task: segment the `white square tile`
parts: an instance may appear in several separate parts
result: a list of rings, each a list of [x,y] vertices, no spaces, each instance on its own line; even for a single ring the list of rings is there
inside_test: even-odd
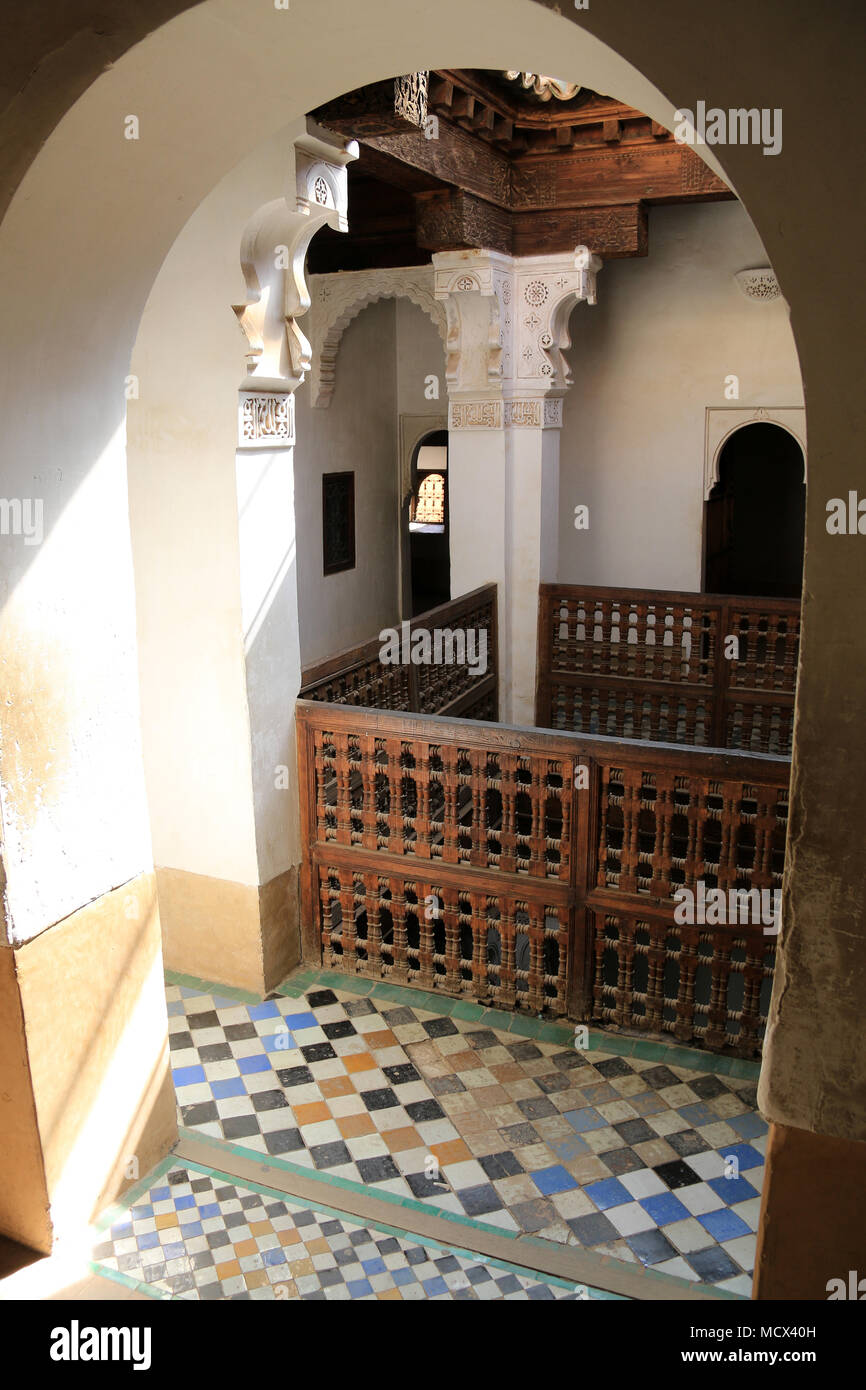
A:
[[[636,1201],[608,1209],[603,1213],[612,1223],[623,1237],[649,1230],[656,1229],[656,1224],[652,1219]]]

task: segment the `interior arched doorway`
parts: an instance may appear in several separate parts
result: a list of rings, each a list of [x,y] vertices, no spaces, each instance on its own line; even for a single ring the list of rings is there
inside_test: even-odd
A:
[[[413,454],[411,483],[412,487],[408,527],[413,617],[450,600],[451,595],[450,574],[448,488],[448,431],[435,431],[425,436]]]
[[[795,597],[801,592],[805,535],[805,484],[803,452],[792,433],[773,423],[759,421],[737,429],[724,444],[718,462],[718,479],[705,506],[704,543],[705,592],[720,594]]]

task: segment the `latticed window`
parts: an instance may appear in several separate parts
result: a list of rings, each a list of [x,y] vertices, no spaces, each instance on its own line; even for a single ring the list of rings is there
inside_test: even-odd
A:
[[[429,473],[421,481],[415,501],[413,521],[422,524],[437,524],[444,525],[445,517],[445,483],[443,475],[438,473]]]

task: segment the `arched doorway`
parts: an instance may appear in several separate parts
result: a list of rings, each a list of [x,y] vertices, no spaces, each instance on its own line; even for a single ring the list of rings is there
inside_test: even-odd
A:
[[[416,449],[412,461],[410,513],[408,522],[411,583],[412,616],[417,615],[448,601],[451,596],[450,573],[448,488],[448,431],[436,431],[424,437]]]
[[[801,593],[805,528],[805,492],[803,452],[790,432],[773,423],[761,422],[740,427],[725,443],[719,461],[719,479],[706,503],[704,535],[705,592],[741,595],[796,597]]]

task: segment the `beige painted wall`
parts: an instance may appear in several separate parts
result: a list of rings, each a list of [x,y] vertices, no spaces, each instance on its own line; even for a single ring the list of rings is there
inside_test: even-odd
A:
[[[328,408],[311,408],[309,381],[296,392],[295,504],[298,523],[298,594],[302,661],[304,667],[374,637],[380,629],[398,620],[396,531],[397,483],[397,368],[396,301],[386,298],[367,307],[347,326],[339,347],[335,392]],[[353,569],[327,576],[323,575],[322,526],[322,477],[325,472],[355,471],[356,564]]]
[[[570,319],[573,347],[566,352],[575,380],[565,399],[560,463],[559,578],[561,582],[687,590],[701,589],[705,410],[711,406],[803,406],[799,366],[785,301],[758,304],[746,298],[733,278],[738,270],[767,264],[766,254],[745,210],[735,202],[719,203],[650,209],[648,258],[608,261],[598,276],[598,304],[577,306]],[[590,530],[574,530],[574,505],[590,506]],[[725,399],[725,378],[731,373],[739,377],[739,400]]]

